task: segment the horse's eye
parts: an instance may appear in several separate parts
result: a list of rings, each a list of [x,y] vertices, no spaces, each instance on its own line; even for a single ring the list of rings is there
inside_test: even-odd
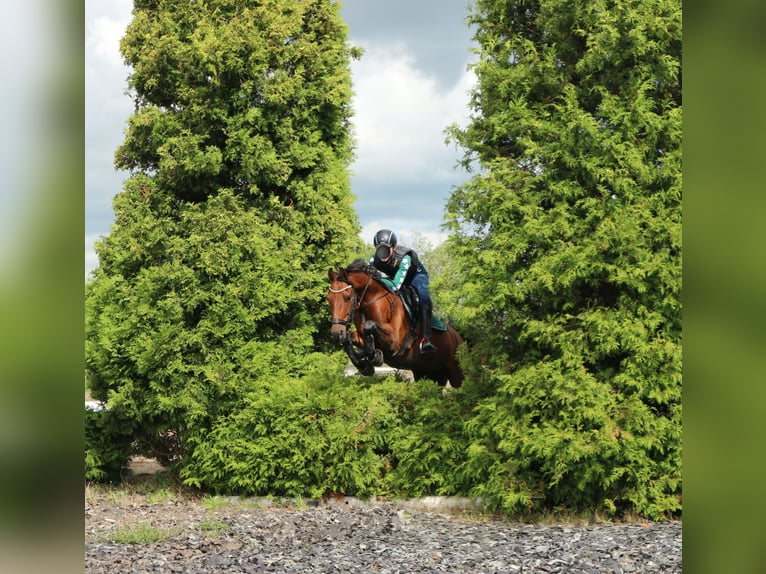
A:
[[[351,300],[351,296],[349,295],[345,297],[345,301],[348,302]]]

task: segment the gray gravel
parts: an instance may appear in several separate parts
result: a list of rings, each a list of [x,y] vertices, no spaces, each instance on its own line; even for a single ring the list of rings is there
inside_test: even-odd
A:
[[[307,508],[281,508],[252,504],[230,504],[204,505],[198,501],[167,501],[151,504],[138,495],[120,500],[86,498],[85,519],[85,571],[92,574],[134,572],[179,573],[253,573],[270,572],[331,573],[346,572],[407,573],[448,572],[497,573],[633,573],[681,572],[681,524],[677,522],[657,523],[541,526],[492,521],[469,516],[438,514],[402,504],[382,503],[323,503]],[[116,535],[142,527],[167,535],[166,540],[142,544],[112,541]]]

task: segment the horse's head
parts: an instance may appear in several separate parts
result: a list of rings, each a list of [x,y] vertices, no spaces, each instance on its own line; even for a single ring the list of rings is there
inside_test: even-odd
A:
[[[345,342],[349,335],[349,328],[353,320],[353,314],[357,305],[356,296],[354,285],[344,270],[340,269],[338,273],[329,269],[328,276],[331,284],[327,294],[327,299],[330,306],[331,318],[331,333],[333,338],[341,342]]]

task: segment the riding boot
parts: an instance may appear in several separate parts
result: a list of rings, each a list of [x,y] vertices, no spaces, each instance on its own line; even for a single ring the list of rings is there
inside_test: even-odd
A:
[[[420,352],[423,354],[435,352],[438,348],[430,341],[432,329],[431,305],[421,305],[421,322],[422,336],[420,342]]]

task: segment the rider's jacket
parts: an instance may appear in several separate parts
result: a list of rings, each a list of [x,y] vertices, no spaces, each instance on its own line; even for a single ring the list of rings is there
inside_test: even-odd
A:
[[[370,257],[370,264],[394,279],[393,282],[396,289],[400,289],[405,282],[410,283],[417,273],[426,273],[425,269],[420,262],[417,253],[413,250],[405,246],[398,245],[395,249],[391,257],[388,262],[384,262],[378,258],[375,254]]]

